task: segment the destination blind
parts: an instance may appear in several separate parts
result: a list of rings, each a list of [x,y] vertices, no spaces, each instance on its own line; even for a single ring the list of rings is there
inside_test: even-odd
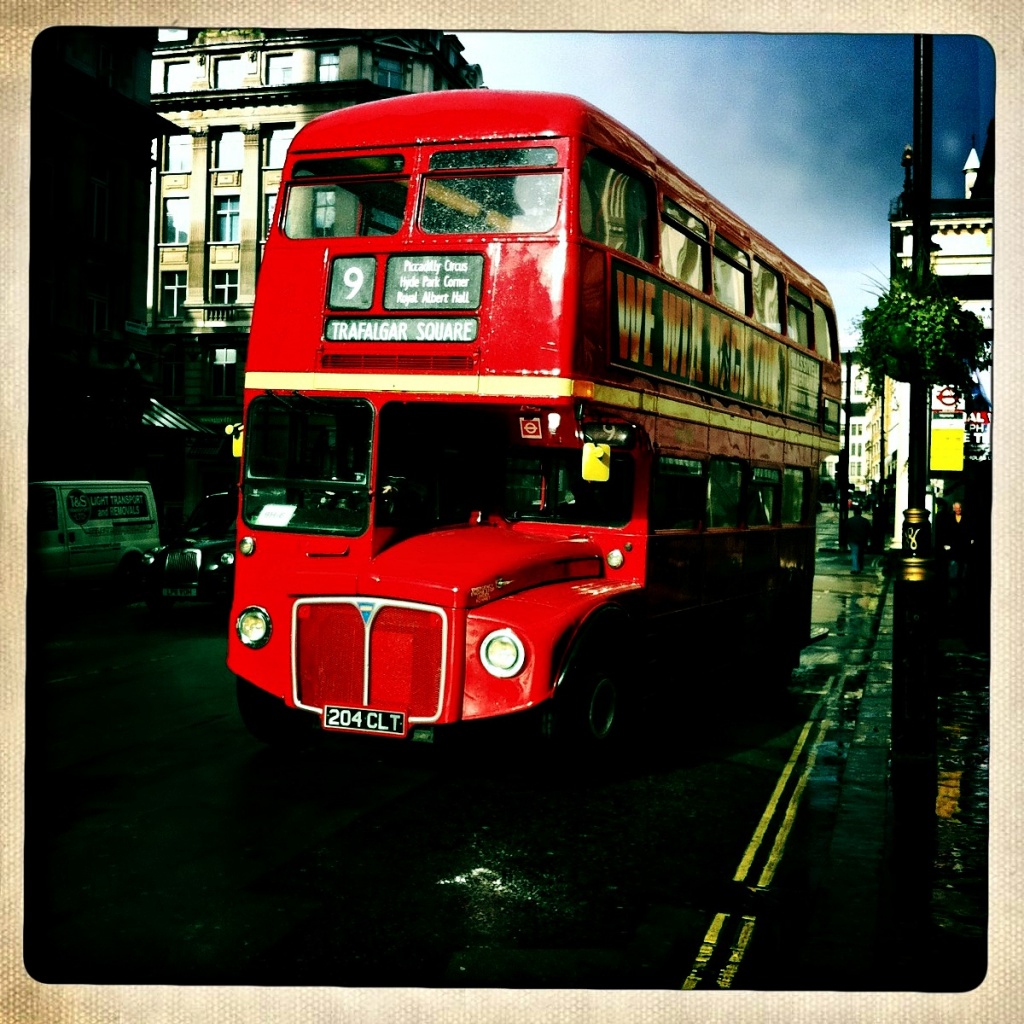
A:
[[[417,317],[399,318],[375,317],[333,318],[327,320],[325,328],[325,340],[337,342],[470,342],[476,340],[478,331],[478,321],[474,317],[430,318]]]

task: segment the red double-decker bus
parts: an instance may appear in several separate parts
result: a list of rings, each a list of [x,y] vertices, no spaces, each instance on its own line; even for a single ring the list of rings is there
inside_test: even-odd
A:
[[[760,678],[789,674],[809,636],[818,468],[838,447],[840,375],[834,315],[824,286],[617,121],[576,97],[524,92],[458,91],[386,99],[326,114],[300,129],[291,146],[260,274],[246,369],[238,551],[229,659],[245,724],[264,741],[291,740],[308,728],[422,739],[451,724],[524,712],[567,741],[609,745],[652,681],[678,695],[695,684],[706,663],[741,653]],[[651,730],[672,729],[656,702]]]

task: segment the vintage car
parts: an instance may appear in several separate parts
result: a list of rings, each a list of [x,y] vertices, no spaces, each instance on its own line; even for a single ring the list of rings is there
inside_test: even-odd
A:
[[[231,601],[234,573],[237,497],[235,491],[209,494],[201,500],[186,521],[179,535],[168,543],[144,552],[142,560],[142,579],[143,597],[152,609],[158,610],[175,601],[214,602],[227,606]]]

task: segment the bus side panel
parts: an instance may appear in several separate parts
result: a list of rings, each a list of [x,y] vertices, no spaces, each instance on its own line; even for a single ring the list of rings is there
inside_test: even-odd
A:
[[[647,596],[650,613],[657,617],[676,611],[684,611],[698,606],[701,601],[705,569],[704,536],[698,533],[661,533],[652,535],[648,542]]]

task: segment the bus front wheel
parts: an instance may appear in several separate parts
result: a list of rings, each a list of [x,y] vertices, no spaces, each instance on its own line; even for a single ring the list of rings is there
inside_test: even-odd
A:
[[[553,738],[575,748],[594,751],[611,749],[619,744],[624,733],[623,697],[620,680],[614,672],[596,667],[578,672],[565,681],[552,702],[552,726]]]
[[[270,746],[297,746],[310,737],[313,717],[306,713],[288,707],[283,700],[236,676],[236,696],[239,713],[243,723],[253,737]]]

